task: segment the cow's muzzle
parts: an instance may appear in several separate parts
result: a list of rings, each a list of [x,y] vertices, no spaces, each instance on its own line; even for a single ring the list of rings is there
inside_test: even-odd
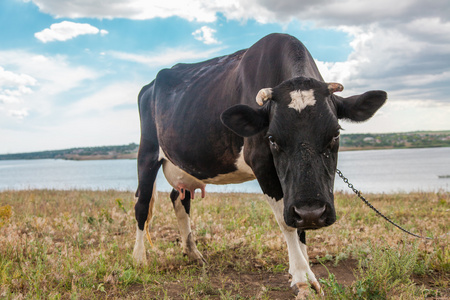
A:
[[[323,206],[317,207],[318,206],[308,207],[309,206],[299,208],[294,206],[289,210],[288,225],[300,229],[305,230],[312,229],[316,229],[331,225],[335,222],[335,215],[325,203]]]

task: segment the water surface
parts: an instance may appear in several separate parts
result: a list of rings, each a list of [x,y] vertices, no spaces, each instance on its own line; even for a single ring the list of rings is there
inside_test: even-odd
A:
[[[419,191],[450,191],[450,178],[439,178],[439,176],[450,175],[450,148],[428,148],[424,149],[407,149],[355,151],[341,152],[339,158],[338,167],[355,187],[363,192],[389,193]],[[79,161],[45,159],[43,160],[22,160],[0,161],[0,190],[11,189],[17,190],[26,189],[83,189],[102,190],[111,189],[135,191],[137,184],[136,160],[113,160]],[[242,184],[222,185],[207,185],[206,192],[261,192],[257,181],[251,181]],[[161,170],[157,178],[157,188],[161,191],[170,191],[171,187],[165,180]],[[349,190],[339,177],[336,177],[335,190]]]

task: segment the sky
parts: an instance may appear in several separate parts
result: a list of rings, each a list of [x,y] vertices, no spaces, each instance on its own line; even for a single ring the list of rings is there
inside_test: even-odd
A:
[[[342,122],[344,133],[380,133],[425,130],[450,130],[450,2],[443,0],[426,1],[420,0],[379,0],[375,2],[362,0],[164,0],[119,0],[101,1],[79,0],[0,0],[0,118],[0,154],[38,151],[82,147],[138,143],[140,134],[137,96],[141,87],[152,81],[159,70],[170,67],[179,62],[198,62],[247,48],[269,33],[278,32],[291,34],[304,43],[313,56],[325,81],[342,83],[346,89],[339,95],[346,97],[370,90],[385,90],[388,94],[388,101],[370,121],[358,124]]]

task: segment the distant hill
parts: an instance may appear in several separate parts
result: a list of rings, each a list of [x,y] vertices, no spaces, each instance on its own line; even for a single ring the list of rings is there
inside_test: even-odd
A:
[[[418,131],[414,132],[379,134],[342,134],[340,141],[340,151],[355,150],[377,149],[404,148],[417,148],[440,147],[450,147],[450,131]]]
[[[379,134],[342,134],[340,142],[340,151],[378,149],[417,148],[440,147],[450,147],[450,131],[420,131],[416,132]],[[134,143],[126,145],[94,147],[73,148],[62,150],[56,150],[37,152],[0,155],[0,160],[37,159],[56,159],[79,160],[116,159],[136,159],[139,145]]]
[[[55,159],[78,160],[88,160],[111,159],[132,159],[136,158],[139,145],[134,143],[126,145],[94,147],[87,147],[66,149],[26,153],[10,154],[0,155],[0,160],[36,159]]]

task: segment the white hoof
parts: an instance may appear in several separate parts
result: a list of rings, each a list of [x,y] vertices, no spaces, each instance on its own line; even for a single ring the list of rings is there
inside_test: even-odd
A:
[[[293,283],[292,288],[293,290],[296,295],[296,300],[303,300],[308,298],[308,297],[311,293],[310,285],[308,283],[300,282],[299,282],[294,284]],[[321,288],[318,282],[314,281],[315,282],[311,282],[311,287],[316,291],[318,295],[324,296],[323,290]]]
[[[191,260],[196,261],[200,264],[206,264],[206,261],[202,255],[198,250],[195,244],[194,239],[192,235],[192,233],[189,233],[186,243],[185,249],[185,253],[189,258]]]

